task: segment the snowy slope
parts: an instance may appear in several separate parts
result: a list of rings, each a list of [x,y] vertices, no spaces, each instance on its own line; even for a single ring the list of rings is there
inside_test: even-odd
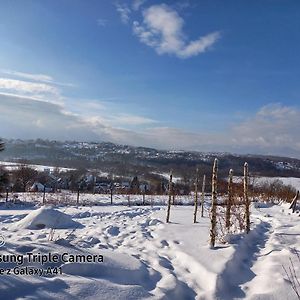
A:
[[[1,255],[7,253],[24,254],[29,251],[36,253],[62,253],[103,255],[104,263],[65,263],[60,261],[56,265],[61,267],[63,274],[45,277],[31,276],[2,275],[0,283],[0,299],[162,299],[278,299],[296,299],[281,265],[288,265],[290,257],[294,257],[293,253],[300,250],[300,227],[298,214],[290,214],[286,204],[275,206],[252,207],[252,229],[249,235],[237,235],[231,244],[219,244],[213,250],[208,247],[209,228],[210,223],[206,209],[204,218],[198,217],[198,223],[192,224],[193,206],[177,206],[171,208],[171,224],[165,224],[165,207],[158,206],[150,207],[103,206],[79,207],[72,206],[58,208],[62,213],[83,226],[74,228],[56,229],[52,237],[49,228],[30,230],[26,226],[16,227],[16,222],[26,222],[26,218],[32,220],[34,216],[40,215],[43,210],[2,210],[0,216],[1,235],[7,240],[5,246],[1,248]],[[0,268],[5,268],[9,265],[0,261]],[[47,268],[49,264],[42,266],[36,263],[36,267]],[[50,219],[50,214],[43,215],[45,220]],[[296,265],[298,274],[300,266]]]

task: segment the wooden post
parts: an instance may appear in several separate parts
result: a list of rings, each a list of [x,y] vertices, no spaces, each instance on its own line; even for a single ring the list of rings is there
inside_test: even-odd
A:
[[[197,167],[196,174],[195,189],[194,205],[194,220],[193,220],[195,224],[197,222],[197,218],[198,202],[198,180],[199,182],[198,173],[198,169]]]
[[[45,205],[45,196],[46,192],[46,188],[44,185],[43,194],[43,199],[42,204]]]
[[[77,195],[77,199],[76,204],[78,207],[79,204],[79,200],[80,190],[78,186]]]
[[[228,187],[228,196],[226,208],[226,219],[225,224],[226,222],[226,228],[229,229],[231,224],[230,225],[231,211],[231,207],[233,200],[233,170],[231,169],[229,170]]]
[[[128,206],[130,207],[130,195],[128,193],[128,200],[127,198],[128,202]]]
[[[143,192],[143,197],[142,204],[144,207],[145,203],[145,192]]]
[[[245,217],[246,229],[246,233],[248,234],[250,230],[250,203],[248,195],[248,176],[249,178],[248,164],[249,163],[245,162],[244,167],[244,193],[245,211]]]
[[[214,248],[215,244],[216,236],[216,216],[217,196],[217,178],[218,166],[218,162],[217,158],[215,158],[213,166],[212,181],[212,196],[211,215],[211,221],[210,240],[210,244],[211,248]]]
[[[97,176],[93,175],[93,194],[95,194],[96,182],[96,177]]]
[[[201,217],[204,217],[204,205],[205,191],[205,187],[206,175],[204,174],[203,178],[202,189],[202,193],[201,208]]]
[[[169,193],[168,204],[167,211],[166,222],[169,223],[170,217],[170,210],[172,198],[172,170],[170,174],[169,185]]]
[[[6,187],[6,202],[8,202],[8,195],[9,189],[10,188]]]
[[[110,203],[112,206],[113,202],[113,184],[111,184],[110,189]]]

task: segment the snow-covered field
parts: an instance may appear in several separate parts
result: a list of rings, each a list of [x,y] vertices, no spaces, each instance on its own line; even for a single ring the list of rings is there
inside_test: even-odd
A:
[[[26,166],[34,169],[40,172],[42,172],[46,170],[48,170],[51,172],[53,172],[56,168],[57,167],[41,165],[29,164],[25,164]],[[2,166],[11,171],[11,170],[15,170],[24,164],[14,162],[0,161],[0,166]],[[59,167],[59,170],[62,172],[73,170],[75,170],[76,169],[72,168]]]
[[[182,300],[187,299],[297,299],[286,276],[282,266],[289,266],[289,258],[295,259],[295,251],[300,251],[300,232],[299,213],[291,214],[286,204],[270,206],[257,203],[252,208],[252,231],[247,235],[242,234],[231,237],[230,244],[218,244],[215,249],[210,249],[208,243],[210,222],[206,209],[204,218],[198,217],[198,223],[193,224],[193,206],[171,206],[171,223],[165,224],[165,206],[126,206],[122,205],[42,207],[28,206],[22,207],[15,205],[8,207],[4,205],[0,207],[0,233],[5,240],[5,245],[0,248],[0,271],[18,266],[19,270],[28,266],[39,268],[43,272],[56,269],[58,274],[29,275],[5,274],[0,275],[0,299],[176,299]],[[29,262],[27,253],[47,255],[68,253],[63,258],[60,256],[57,262],[46,261],[43,266],[38,262]],[[69,259],[74,255],[88,255],[103,256],[103,261],[87,262],[75,262]],[[2,256],[6,254],[24,257],[23,265],[12,262],[4,262]],[[297,274],[300,275],[300,265],[295,264]]]

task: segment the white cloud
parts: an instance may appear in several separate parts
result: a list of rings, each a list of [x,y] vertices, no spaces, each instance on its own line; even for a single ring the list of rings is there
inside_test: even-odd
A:
[[[188,41],[183,31],[184,21],[175,10],[165,4],[154,5],[143,11],[143,23],[141,24],[137,21],[133,22],[133,33],[138,36],[141,42],[155,49],[158,54],[173,54],[181,58],[186,58],[198,55],[198,54],[206,52],[220,37],[220,32],[214,32],[207,35],[203,36],[196,40],[192,41]]]
[[[43,83],[39,83],[26,81],[13,79],[4,78],[0,78],[0,91],[14,92],[27,95],[43,95],[47,94],[47,95],[51,94],[56,96],[59,95],[59,90],[55,87],[51,85]]]
[[[75,85],[68,83],[63,83],[55,81],[54,78],[48,75],[44,74],[36,74],[32,73],[15,71],[15,70],[0,69],[0,73],[5,74],[3,75],[8,75],[14,79],[15,79],[15,77],[19,79],[19,78],[24,79],[31,81],[56,85],[63,86],[72,87]]]
[[[121,113],[96,100],[88,102],[86,109],[78,112],[70,111],[71,102],[67,105],[37,100],[29,97],[0,94],[0,100],[1,122],[6,125],[2,127],[1,136],[15,138],[37,138],[37,137],[63,140],[70,139],[80,140],[109,141],[117,143],[153,147],[164,149],[175,149],[209,151],[225,151],[239,153],[269,154],[300,157],[300,138],[299,134],[300,122],[300,108],[285,106],[278,104],[267,105],[258,110],[256,114],[228,129],[226,133],[221,132],[212,134],[204,132],[189,132],[179,128],[163,127],[155,120],[146,117]],[[77,99],[73,104],[76,106],[81,102]]]
[[[127,114],[119,114],[114,117],[114,123],[124,125],[141,125],[157,123],[158,122],[152,119],[140,116],[133,115]]]
[[[121,20],[124,24],[126,24],[128,23],[130,18],[131,10],[127,4],[123,3],[124,4],[118,3],[116,5],[116,9],[119,14],[120,14]]]
[[[54,80],[51,76],[43,74],[36,74],[20,72],[12,70],[0,70],[1,73],[18,77],[35,81],[41,82],[45,82],[49,83],[54,82]]]
[[[133,10],[137,11],[138,10],[139,10],[142,5],[147,1],[145,0],[133,0],[132,5]]]
[[[256,114],[256,115],[233,127],[232,132],[232,140],[234,145],[241,148],[247,148],[251,151],[255,151],[263,153],[269,153],[287,155],[298,155],[300,158],[300,138],[299,134],[300,122],[300,111],[297,107],[284,106],[278,103],[274,104],[270,104],[262,107]]]

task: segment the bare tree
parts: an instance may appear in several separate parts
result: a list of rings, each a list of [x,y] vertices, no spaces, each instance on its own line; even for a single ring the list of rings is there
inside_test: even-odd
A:
[[[22,188],[22,192],[23,190],[25,192],[27,188],[30,183],[33,183],[37,176],[37,171],[27,166],[23,165],[22,165],[14,172],[15,180],[19,182]]]

